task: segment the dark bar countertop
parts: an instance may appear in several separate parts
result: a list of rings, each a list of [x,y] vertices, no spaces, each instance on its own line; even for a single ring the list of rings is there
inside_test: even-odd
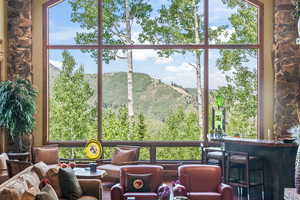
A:
[[[264,146],[269,147],[294,147],[298,145],[295,143],[284,143],[283,141],[279,140],[270,140],[252,139],[239,138],[233,137],[225,137],[222,139],[212,139],[215,140],[221,140],[226,142],[227,143],[247,144],[250,145]]]

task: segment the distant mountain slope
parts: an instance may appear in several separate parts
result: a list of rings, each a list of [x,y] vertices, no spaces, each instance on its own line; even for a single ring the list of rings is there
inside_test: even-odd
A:
[[[162,120],[166,117],[168,113],[180,106],[183,106],[187,110],[194,110],[195,101],[193,97],[189,92],[189,91],[177,86],[173,85],[172,86],[164,83],[146,74],[140,73],[134,73],[134,108],[136,113],[142,113],[148,117]],[[109,108],[116,109],[123,105],[127,105],[127,72],[117,72],[115,73],[105,73],[103,76],[103,103],[105,108]],[[90,103],[97,104],[97,76],[94,74],[87,74],[86,78],[90,85],[95,90],[95,94],[92,98]],[[50,66],[50,71],[49,75],[50,81],[50,89],[52,86],[54,81],[59,74],[59,69],[51,65]]]

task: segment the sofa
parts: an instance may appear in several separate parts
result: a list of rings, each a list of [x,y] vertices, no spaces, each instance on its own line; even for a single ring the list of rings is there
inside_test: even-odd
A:
[[[14,189],[17,193],[18,197],[22,197],[26,190],[27,191],[32,187],[39,191],[39,187],[41,180],[48,170],[47,167],[42,167],[41,171],[37,171],[36,169],[46,165],[45,165],[40,162],[36,164],[27,168],[19,173],[13,177],[9,179],[0,185],[0,199],[2,198],[1,195],[2,191],[9,189]],[[100,180],[92,179],[79,179],[79,182],[84,195],[77,200],[102,200],[102,185]],[[62,200],[65,198],[60,198],[58,199]],[[7,200],[14,199],[16,198],[11,198]],[[50,185],[52,185],[51,182]]]

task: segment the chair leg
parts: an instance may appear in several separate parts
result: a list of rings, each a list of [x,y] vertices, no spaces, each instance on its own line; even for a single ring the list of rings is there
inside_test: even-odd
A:
[[[264,200],[264,195],[265,197],[264,190],[264,166],[261,172],[262,172],[262,200]]]
[[[246,171],[244,172],[246,172],[246,176],[247,190],[247,199],[250,200],[250,185],[249,170],[249,163],[247,163],[245,167]]]

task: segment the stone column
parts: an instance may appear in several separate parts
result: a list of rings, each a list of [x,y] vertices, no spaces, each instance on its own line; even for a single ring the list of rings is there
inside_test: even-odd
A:
[[[7,61],[8,75],[8,79],[13,80],[17,78],[22,78],[31,80],[32,76],[32,19],[31,10],[32,4],[31,0],[7,0],[8,8],[8,57]]]
[[[297,19],[293,14],[295,10],[295,6],[293,4],[293,0],[274,0],[274,38],[273,51],[274,77],[274,114],[273,118],[274,126],[274,130],[277,135],[282,135],[287,134],[286,130],[292,126],[300,123],[300,119],[298,119],[297,112],[298,108],[297,105],[300,105],[300,49],[298,45],[296,45],[296,38],[298,37],[297,28]]]

